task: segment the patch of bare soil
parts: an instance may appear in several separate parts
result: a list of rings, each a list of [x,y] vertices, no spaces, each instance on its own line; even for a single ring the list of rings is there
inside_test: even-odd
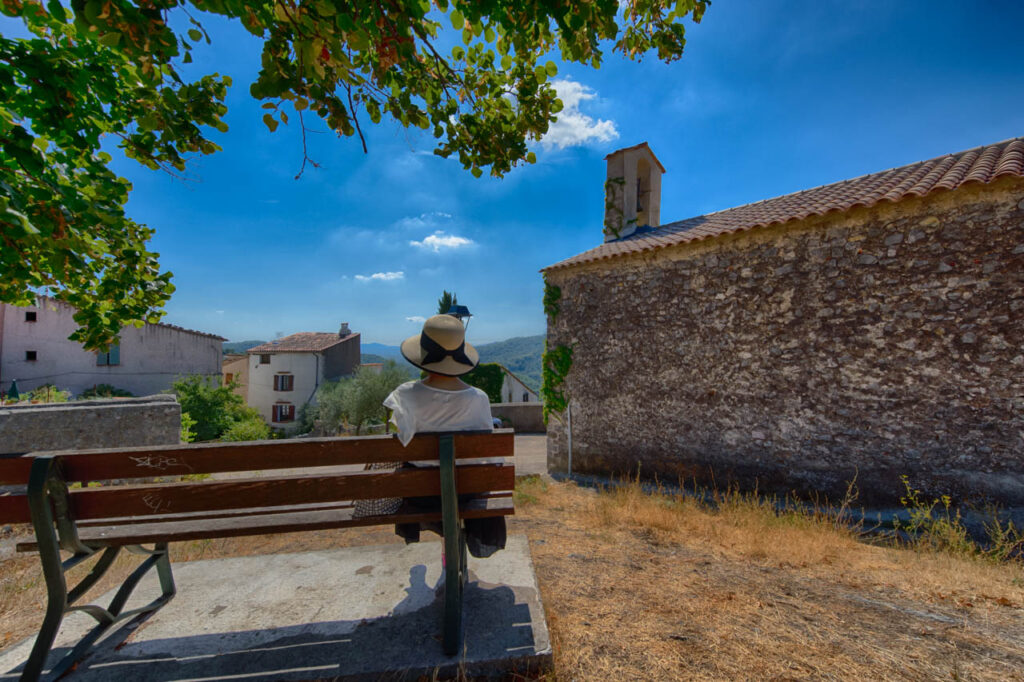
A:
[[[756,505],[739,503],[713,512],[687,501],[647,495],[635,488],[606,493],[530,478],[521,483],[510,531],[528,534],[555,649],[555,670],[547,676],[550,680],[664,679],[905,679],[1024,680],[1024,569],[1019,563],[996,565],[977,560],[860,543],[855,534],[812,519],[779,518]],[[401,541],[386,527],[183,543],[172,548],[173,561],[296,552]],[[37,557],[30,555],[0,561],[0,649],[36,633],[46,595]],[[123,560],[93,594],[110,589],[129,571],[133,561]]]

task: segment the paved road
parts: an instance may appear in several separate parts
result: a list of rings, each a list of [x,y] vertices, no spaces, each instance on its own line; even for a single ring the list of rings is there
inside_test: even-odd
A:
[[[546,434],[542,433],[536,434],[515,434],[515,467],[517,476],[547,473],[546,448]]]

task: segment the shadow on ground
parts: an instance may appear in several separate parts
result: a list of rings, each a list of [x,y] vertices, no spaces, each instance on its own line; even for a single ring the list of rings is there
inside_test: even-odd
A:
[[[521,674],[535,673],[538,663],[529,607],[509,587],[486,584],[472,577],[465,589],[464,647],[461,656],[445,657],[441,649],[441,628],[444,596],[443,577],[433,588],[425,582],[427,567],[420,563],[410,568],[406,596],[387,616],[358,620],[339,620],[261,630],[214,633],[148,640],[139,634],[145,632],[145,617],[130,622],[106,638],[65,679],[77,681],[124,679],[139,682],[181,680],[241,679],[252,680],[313,680],[320,679],[365,680],[414,679],[421,675],[447,677],[462,674],[469,676],[515,672]],[[48,666],[60,659],[70,648],[63,647],[53,650]],[[0,680],[17,679],[22,666],[1,675]]]

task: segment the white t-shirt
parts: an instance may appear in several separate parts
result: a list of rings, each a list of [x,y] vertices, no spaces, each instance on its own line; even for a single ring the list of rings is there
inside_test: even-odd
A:
[[[400,442],[405,446],[417,432],[488,430],[493,428],[488,396],[485,392],[475,387],[454,391],[438,389],[426,385],[419,381],[410,381],[399,386],[384,400],[383,405],[393,411],[391,420],[396,426]]]

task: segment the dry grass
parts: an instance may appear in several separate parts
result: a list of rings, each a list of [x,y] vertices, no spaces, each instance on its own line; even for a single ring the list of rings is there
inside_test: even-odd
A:
[[[794,513],[778,515],[771,506],[743,496],[728,496],[716,511],[689,499],[647,494],[632,484],[604,493],[531,477],[520,482],[517,492],[518,510],[509,530],[528,534],[553,640],[556,666],[548,678],[554,681],[622,679],[929,679],[1024,680],[1024,569],[1019,563],[997,565],[975,559],[869,545],[825,517]],[[352,545],[400,542],[386,527],[189,543],[173,547],[174,561],[312,550]],[[37,559],[29,555],[0,563],[0,647],[35,633],[45,596]],[[117,574],[96,591],[111,588]],[[124,575],[127,562],[111,573]]]
[[[1019,564],[992,565],[981,561],[867,545],[825,517],[793,513],[777,515],[772,507],[749,497],[730,496],[716,512],[688,499],[646,494],[634,484],[600,494],[568,484],[552,484],[521,510],[530,527],[531,546],[555,642],[557,679],[1024,679],[1024,571]]]

